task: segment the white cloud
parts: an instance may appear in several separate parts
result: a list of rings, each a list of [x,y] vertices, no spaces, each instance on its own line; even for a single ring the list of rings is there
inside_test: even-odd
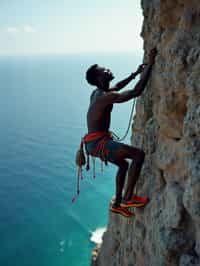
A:
[[[9,33],[17,33],[21,32],[26,33],[32,33],[36,32],[36,29],[30,25],[29,24],[25,24],[27,25],[24,25],[20,27],[16,27],[12,26],[13,27],[9,27],[5,30]]]
[[[27,24],[28,25],[24,25],[23,27],[23,31],[26,33],[34,33],[36,31],[32,26]]]
[[[7,30],[8,33],[15,33],[19,32],[19,29],[15,27],[8,27]]]

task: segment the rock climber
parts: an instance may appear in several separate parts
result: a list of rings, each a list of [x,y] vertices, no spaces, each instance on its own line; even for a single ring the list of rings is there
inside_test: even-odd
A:
[[[108,69],[97,64],[92,65],[86,72],[86,79],[89,84],[97,87],[92,93],[90,97],[90,102],[87,114],[87,122],[88,132],[84,137],[84,142],[87,153],[94,157],[98,157],[103,161],[110,162],[118,167],[118,170],[116,176],[116,193],[114,201],[110,206],[110,211],[121,214],[126,217],[130,217],[134,214],[127,209],[130,207],[141,207],[148,203],[148,197],[141,197],[133,194],[134,188],[139,176],[144,161],[145,155],[143,150],[114,140],[109,130],[111,118],[111,112],[113,108],[113,104],[119,103],[123,103],[141,95],[144,90],[150,75],[155,59],[157,52],[156,47],[149,52],[149,63],[140,65],[136,71],[128,76],[127,78],[119,82],[114,86],[110,88],[110,83],[114,78],[113,73]],[[142,73],[141,77],[133,89],[127,90],[120,93],[119,91],[135,78],[139,73]],[[123,190],[125,182],[126,172],[128,173],[126,188]],[[129,162],[125,159],[131,159],[130,168],[129,166]]]

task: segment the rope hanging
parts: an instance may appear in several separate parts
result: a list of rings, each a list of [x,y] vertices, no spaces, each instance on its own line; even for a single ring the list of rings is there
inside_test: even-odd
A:
[[[114,137],[115,137],[117,141],[121,142],[122,141],[127,137],[131,124],[131,123],[133,119],[133,115],[135,108],[136,102],[136,98],[134,98],[133,101],[133,103],[131,111],[129,120],[127,129],[123,137],[121,137],[121,138],[117,136],[113,131],[112,133]]]

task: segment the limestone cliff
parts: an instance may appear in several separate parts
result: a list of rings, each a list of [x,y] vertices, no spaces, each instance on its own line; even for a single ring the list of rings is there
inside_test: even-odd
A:
[[[138,185],[138,193],[150,196],[150,203],[143,209],[134,210],[136,215],[129,220],[114,214],[110,214],[108,228],[103,238],[103,242],[94,265],[101,266],[195,266],[200,265],[200,0],[142,0],[144,19],[142,32],[145,54],[154,46],[158,48],[158,53],[151,77],[143,95],[137,100],[136,115],[135,120],[132,128],[133,132],[132,145],[143,148],[146,154],[145,162]]]

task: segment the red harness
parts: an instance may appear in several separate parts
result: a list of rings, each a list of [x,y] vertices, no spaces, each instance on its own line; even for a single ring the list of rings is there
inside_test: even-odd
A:
[[[107,156],[109,151],[108,150],[106,147],[107,142],[113,139],[112,137],[112,133],[111,132],[107,132],[97,131],[98,132],[93,132],[85,135],[82,139],[81,146],[83,142],[85,144],[91,141],[98,140],[99,138],[99,141],[96,146],[94,150],[92,151],[90,155],[95,156],[99,156],[102,161],[105,161],[105,164],[107,164]],[[88,164],[87,166],[86,170],[88,168]],[[88,152],[87,155],[89,156]]]
[[[94,132],[86,134],[81,140],[80,149],[84,150],[83,149],[84,144],[86,144],[91,141],[99,140],[96,146],[90,154],[88,152],[86,148],[85,146],[85,148],[87,155],[87,160],[86,169],[87,171],[90,169],[89,160],[89,155],[96,157],[99,156],[103,163],[104,161],[106,166],[107,164],[107,156],[109,151],[108,150],[106,147],[107,142],[113,139],[112,134],[113,133],[109,132],[97,131],[98,132]],[[79,167],[78,171],[77,182],[77,194],[72,200],[73,203],[78,195],[79,195],[80,191],[80,178],[83,179],[82,171],[82,167]],[[93,161],[94,165],[93,172],[93,176],[95,179],[95,161]]]

